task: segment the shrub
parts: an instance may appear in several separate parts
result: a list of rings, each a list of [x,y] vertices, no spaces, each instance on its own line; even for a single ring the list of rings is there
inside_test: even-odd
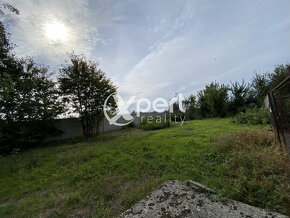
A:
[[[289,157],[276,141],[274,134],[266,130],[247,130],[230,135],[222,135],[216,138],[212,150],[212,154],[221,162],[217,162],[215,166],[218,171],[221,175],[219,179],[219,184],[223,187],[229,187],[222,190],[226,196],[253,205],[268,208],[284,213],[290,213],[290,194],[290,188],[289,184],[290,178],[290,166]]]
[[[143,118],[138,126],[140,128],[146,130],[153,130],[166,128],[170,127],[170,121],[167,119],[162,118],[156,119],[157,118],[151,119],[148,118],[148,117],[144,117],[146,118]]]
[[[269,122],[269,112],[267,108],[263,107],[259,108],[255,107],[256,108],[251,108],[246,110],[246,112],[241,112],[236,115],[233,121],[236,123],[240,124],[251,125],[264,124],[268,124]]]
[[[47,136],[56,136],[61,134],[61,130],[57,129],[56,120],[30,120],[32,121],[18,122],[0,122],[0,154],[6,154],[13,153],[16,151],[23,151],[27,149],[39,146],[44,144],[44,141]]]

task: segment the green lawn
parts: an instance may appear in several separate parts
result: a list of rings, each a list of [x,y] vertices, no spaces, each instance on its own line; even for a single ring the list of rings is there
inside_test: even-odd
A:
[[[99,217],[116,216],[143,198],[161,182],[170,179],[185,181],[190,178],[218,190],[222,189],[219,183],[218,175],[212,172],[212,168],[206,167],[203,156],[207,153],[211,146],[213,137],[222,133],[233,132],[247,128],[243,126],[231,123],[229,119],[207,119],[186,122],[182,127],[176,125],[171,128],[153,131],[144,131],[137,129],[129,129],[105,133],[88,141],[71,143],[35,149],[6,157],[0,158],[0,216],[14,216],[18,217],[38,215],[46,216],[93,215]],[[267,128],[264,126],[246,127],[249,128]],[[227,186],[222,188],[227,190]]]

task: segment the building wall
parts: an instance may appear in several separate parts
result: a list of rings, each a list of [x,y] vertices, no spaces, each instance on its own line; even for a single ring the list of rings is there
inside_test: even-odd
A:
[[[66,119],[61,119],[57,120],[57,125],[58,129],[62,132],[60,135],[56,136],[50,136],[45,139],[45,142],[56,141],[72,138],[80,136],[82,136],[82,127],[81,123],[78,118],[64,118]]]
[[[59,130],[63,133],[57,136],[50,136],[45,139],[45,142],[57,141],[61,141],[62,140],[76,137],[83,136],[82,130],[82,126],[80,120],[77,118],[64,118],[66,119],[61,119],[57,120],[57,125]],[[132,114],[133,118],[134,116],[134,121],[133,121],[136,126],[141,122],[142,117],[152,116],[154,118],[158,117],[156,116],[160,116],[163,118],[168,115],[168,112],[160,113],[154,112],[150,112],[148,113],[141,113],[139,118],[135,115],[137,114]],[[122,127],[114,125],[110,125],[107,119],[105,117],[101,123],[100,122],[99,128],[99,133],[122,129]],[[125,123],[129,121],[127,121],[121,117],[118,121],[118,123]]]

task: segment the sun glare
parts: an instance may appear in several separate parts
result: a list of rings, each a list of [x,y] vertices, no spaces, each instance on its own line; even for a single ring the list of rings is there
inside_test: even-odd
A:
[[[55,42],[64,41],[66,40],[67,36],[67,30],[64,24],[58,22],[54,22],[52,23],[48,23],[46,26],[46,34],[47,38]]]

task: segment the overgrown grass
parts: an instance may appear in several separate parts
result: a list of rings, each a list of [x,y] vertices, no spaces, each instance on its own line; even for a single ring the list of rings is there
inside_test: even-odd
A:
[[[220,187],[220,194],[249,204],[272,209],[289,214],[290,208],[290,163],[288,155],[278,144],[273,134],[266,130],[245,130],[232,134],[226,134],[216,137],[214,143],[209,152],[203,154],[208,165],[209,169],[215,170],[216,174],[214,176],[218,182]]]
[[[233,187],[244,187],[250,182],[259,184],[256,178],[252,180],[256,168],[250,167],[247,173],[242,174],[230,167],[225,171],[227,165],[224,159],[229,161],[232,154],[229,150],[223,155],[219,152],[218,143],[212,140],[218,135],[246,129],[260,129],[266,127],[262,125],[246,127],[232,123],[229,119],[207,119],[185,122],[183,126],[175,125],[171,128],[162,129],[154,131],[145,131],[138,129],[129,129],[101,134],[100,136],[86,141],[30,150],[25,152],[1,158],[0,163],[0,216],[12,216],[16,217],[31,216],[50,216],[91,215],[98,217],[109,217],[116,216],[143,198],[160,183],[169,179],[175,179],[183,181],[187,179],[193,179],[215,189],[224,196],[229,196],[245,202],[249,202],[247,193],[259,193],[260,185],[254,192],[244,192],[242,198]],[[281,203],[285,201],[274,198],[266,198],[262,195],[257,195],[256,201],[252,201],[254,205],[263,205],[270,208],[288,212],[286,206]],[[284,181],[278,177],[279,172],[269,170],[265,176],[279,179],[279,183],[273,183],[273,189],[267,188],[269,196],[286,196],[287,190],[279,188]],[[239,181],[243,181],[245,185],[235,186]],[[241,173],[243,168],[247,168],[247,164],[242,167],[237,167]],[[238,178],[236,173],[244,176]],[[264,200],[270,204],[263,204]],[[241,152],[239,157],[245,154]],[[237,162],[228,162],[232,164]]]

